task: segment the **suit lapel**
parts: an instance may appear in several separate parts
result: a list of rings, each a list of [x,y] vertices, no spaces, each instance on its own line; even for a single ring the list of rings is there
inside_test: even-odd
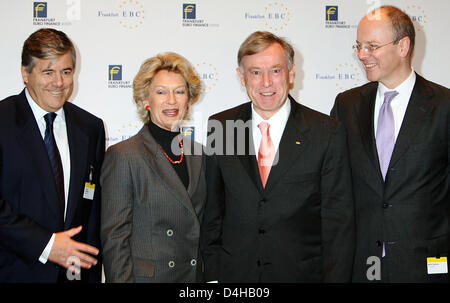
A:
[[[189,183],[187,191],[188,191],[189,196],[192,196],[195,192],[197,187],[200,174],[202,167],[202,156],[191,153],[187,155],[186,152],[186,146],[188,146],[188,144],[196,144],[188,139],[183,139],[183,143],[185,147],[185,156],[188,173],[189,179]],[[187,142],[190,141],[189,143]]]
[[[41,184],[44,196],[46,198],[44,202],[49,204],[55,218],[58,218],[59,222],[59,226],[63,227],[63,219],[61,216],[62,211],[60,207],[59,199],[57,193],[56,185],[48,157],[47,151],[42,137],[32,111],[25,96],[25,91],[21,92],[16,103],[17,108],[16,113],[16,120],[18,128],[17,139],[25,156],[30,160],[26,162],[32,166],[28,170],[33,171],[37,174],[38,178],[37,182]]]
[[[411,95],[396,143],[394,148],[389,167],[394,166],[395,164],[408,148],[411,142],[417,135],[424,124],[422,121],[426,120],[433,107],[427,100],[433,96],[433,93],[426,84],[423,78],[416,74],[416,82]]]
[[[65,104],[64,109],[70,155],[70,180],[68,198],[66,205],[67,211],[66,210],[65,228],[69,228],[74,215],[78,206],[78,204],[83,193],[84,183],[84,178],[88,156],[89,140],[87,135],[83,131],[81,127],[81,121],[77,121],[76,117],[70,107]]]
[[[244,124],[249,126],[244,129],[244,143],[245,145],[244,154],[238,153],[238,148],[236,145],[237,142],[241,143],[237,138],[236,133],[234,134],[234,138],[235,142],[233,142],[235,148],[234,153],[237,154],[240,161],[244,169],[245,170],[257,189],[261,192],[263,191],[261,180],[257,163],[256,152],[254,148],[253,136],[253,132],[251,120],[251,101],[244,106],[242,110],[236,119],[236,121],[241,120]]]
[[[278,160],[276,164],[272,166],[267,182],[265,190],[270,191],[287,171],[292,167],[292,165],[302,153],[310,141],[309,136],[310,127],[298,103],[290,96],[287,102],[291,102],[291,111],[283,133],[275,159]]]
[[[374,112],[378,83],[372,83],[366,88],[361,92],[361,102],[355,104],[355,109],[357,118],[358,116],[361,135],[361,139],[365,149],[372,164],[374,169],[378,172],[379,177],[382,178],[378,157],[375,138],[374,129]]]
[[[155,172],[165,186],[167,190],[171,192],[179,201],[195,215],[195,211],[193,207],[189,196],[184,185],[181,181],[176,172],[166,158],[158,144],[151,135],[146,124],[139,131],[138,135],[141,139],[143,147],[141,151],[143,154],[143,158],[151,170]],[[199,175],[197,169],[199,164],[198,164],[196,159],[190,159],[187,164],[190,184],[188,189],[194,190],[198,179],[193,181],[195,175]],[[194,185],[190,183],[194,181]]]
[[[186,147],[185,150],[185,156],[188,173],[189,179],[189,183],[188,187],[187,192],[190,198],[194,196],[198,188],[200,179],[201,172],[203,168],[203,158],[201,153],[199,154],[192,153],[186,154]],[[190,199],[189,203],[194,209],[196,214],[199,214],[203,205],[198,201]],[[193,140],[187,139],[183,139],[183,144],[186,146],[190,144],[197,145]],[[200,145],[199,148],[203,148]]]

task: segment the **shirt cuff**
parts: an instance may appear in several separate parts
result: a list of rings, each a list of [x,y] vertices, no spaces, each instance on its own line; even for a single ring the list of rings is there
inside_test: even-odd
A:
[[[49,241],[39,258],[39,261],[44,264],[48,261],[48,258],[52,249],[53,244],[55,239],[55,235],[53,232],[52,236]]]

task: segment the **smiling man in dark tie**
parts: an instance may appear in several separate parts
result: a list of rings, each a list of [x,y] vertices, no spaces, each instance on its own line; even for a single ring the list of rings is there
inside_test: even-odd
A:
[[[101,263],[98,259],[100,245],[99,232],[99,222],[100,192],[98,188],[98,180],[105,149],[105,135],[102,121],[96,117],[67,101],[72,93],[76,54],[73,44],[63,32],[52,29],[40,29],[31,35],[24,43],[22,54],[22,77],[26,87],[19,95],[8,97],[0,102],[0,282],[66,282],[70,281],[101,282]]]

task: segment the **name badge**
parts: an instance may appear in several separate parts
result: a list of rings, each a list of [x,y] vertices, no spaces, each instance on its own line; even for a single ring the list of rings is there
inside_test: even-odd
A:
[[[433,257],[429,257],[428,259],[427,257],[427,270],[428,274],[448,274],[447,257],[443,257],[437,258]]]
[[[95,188],[95,184],[91,184],[90,182],[86,182],[85,185],[83,196],[83,198],[91,200],[93,200],[94,196]]]

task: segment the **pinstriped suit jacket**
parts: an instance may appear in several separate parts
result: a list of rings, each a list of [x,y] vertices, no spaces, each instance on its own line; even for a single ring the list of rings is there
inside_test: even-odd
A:
[[[189,186],[187,190],[145,125],[137,134],[129,139],[110,147],[106,153],[101,175],[102,193],[101,228],[101,241],[102,241],[106,282],[194,282],[199,280],[201,265],[198,253],[200,225],[206,193],[206,185],[204,171],[203,155],[185,155],[189,177]],[[202,146],[194,142],[197,148]],[[185,147],[188,142],[184,139]]]

